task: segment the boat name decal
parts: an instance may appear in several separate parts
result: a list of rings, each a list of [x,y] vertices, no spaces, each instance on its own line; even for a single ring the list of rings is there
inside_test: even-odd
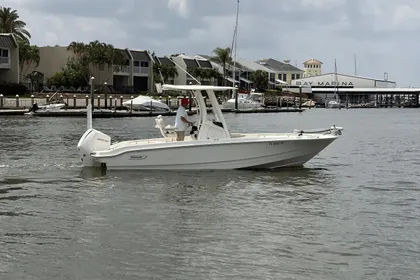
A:
[[[284,142],[282,141],[280,142],[269,142],[267,143],[271,146],[284,144]]]
[[[147,155],[132,155],[134,156],[130,156],[130,160],[143,160],[147,158]]]

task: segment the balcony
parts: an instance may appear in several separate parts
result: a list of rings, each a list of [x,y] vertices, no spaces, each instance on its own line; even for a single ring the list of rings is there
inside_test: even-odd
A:
[[[10,68],[10,58],[8,57],[0,57],[0,68]]]
[[[128,75],[130,74],[130,70],[129,66],[124,66],[120,67],[114,66],[114,75]]]
[[[135,66],[133,68],[133,73],[136,74],[148,75],[149,73],[149,67]]]

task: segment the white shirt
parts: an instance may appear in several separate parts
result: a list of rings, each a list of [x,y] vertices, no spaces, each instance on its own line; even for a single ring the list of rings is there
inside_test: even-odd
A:
[[[188,128],[188,123],[186,123],[181,120],[181,116],[187,119],[187,113],[184,107],[180,105],[177,111],[175,122],[175,130],[178,131],[186,131]]]

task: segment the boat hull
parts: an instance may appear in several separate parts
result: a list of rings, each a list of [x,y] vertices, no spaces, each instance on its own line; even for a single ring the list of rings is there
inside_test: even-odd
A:
[[[200,144],[195,141],[192,143],[174,142],[172,146],[160,147],[158,145],[148,148],[143,147],[139,148],[134,146],[130,148],[126,147],[120,149],[116,148],[104,153],[98,153],[92,156],[95,163],[99,166],[106,166],[107,169],[124,170],[140,169],[145,170],[215,170],[238,169],[273,169],[287,167],[301,166],[311,159],[326,147],[334,141],[337,137],[331,136],[320,138],[306,138],[290,140],[278,140],[272,139],[268,141],[233,141],[229,143],[206,143]]]

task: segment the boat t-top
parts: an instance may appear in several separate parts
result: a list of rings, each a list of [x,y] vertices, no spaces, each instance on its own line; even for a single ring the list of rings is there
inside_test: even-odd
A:
[[[84,167],[102,167],[110,170],[114,169],[127,170],[135,169],[152,170],[204,170],[227,169],[270,169],[295,166],[301,166],[315,156],[339,137],[343,128],[333,126],[324,130],[312,131],[295,130],[289,133],[236,133],[231,131],[224,117],[216,97],[215,92],[237,89],[233,87],[202,85],[162,85],[162,91],[185,91],[190,93],[196,98],[198,119],[183,141],[176,141],[175,127],[169,125],[165,125],[163,117],[159,116],[155,119],[156,127],[161,132],[161,137],[146,139],[136,139],[113,143],[110,136],[93,128],[91,104],[87,107],[87,118],[88,128],[81,138],[77,146]],[[211,104],[212,115],[207,112],[205,100],[203,94],[205,94]]]

